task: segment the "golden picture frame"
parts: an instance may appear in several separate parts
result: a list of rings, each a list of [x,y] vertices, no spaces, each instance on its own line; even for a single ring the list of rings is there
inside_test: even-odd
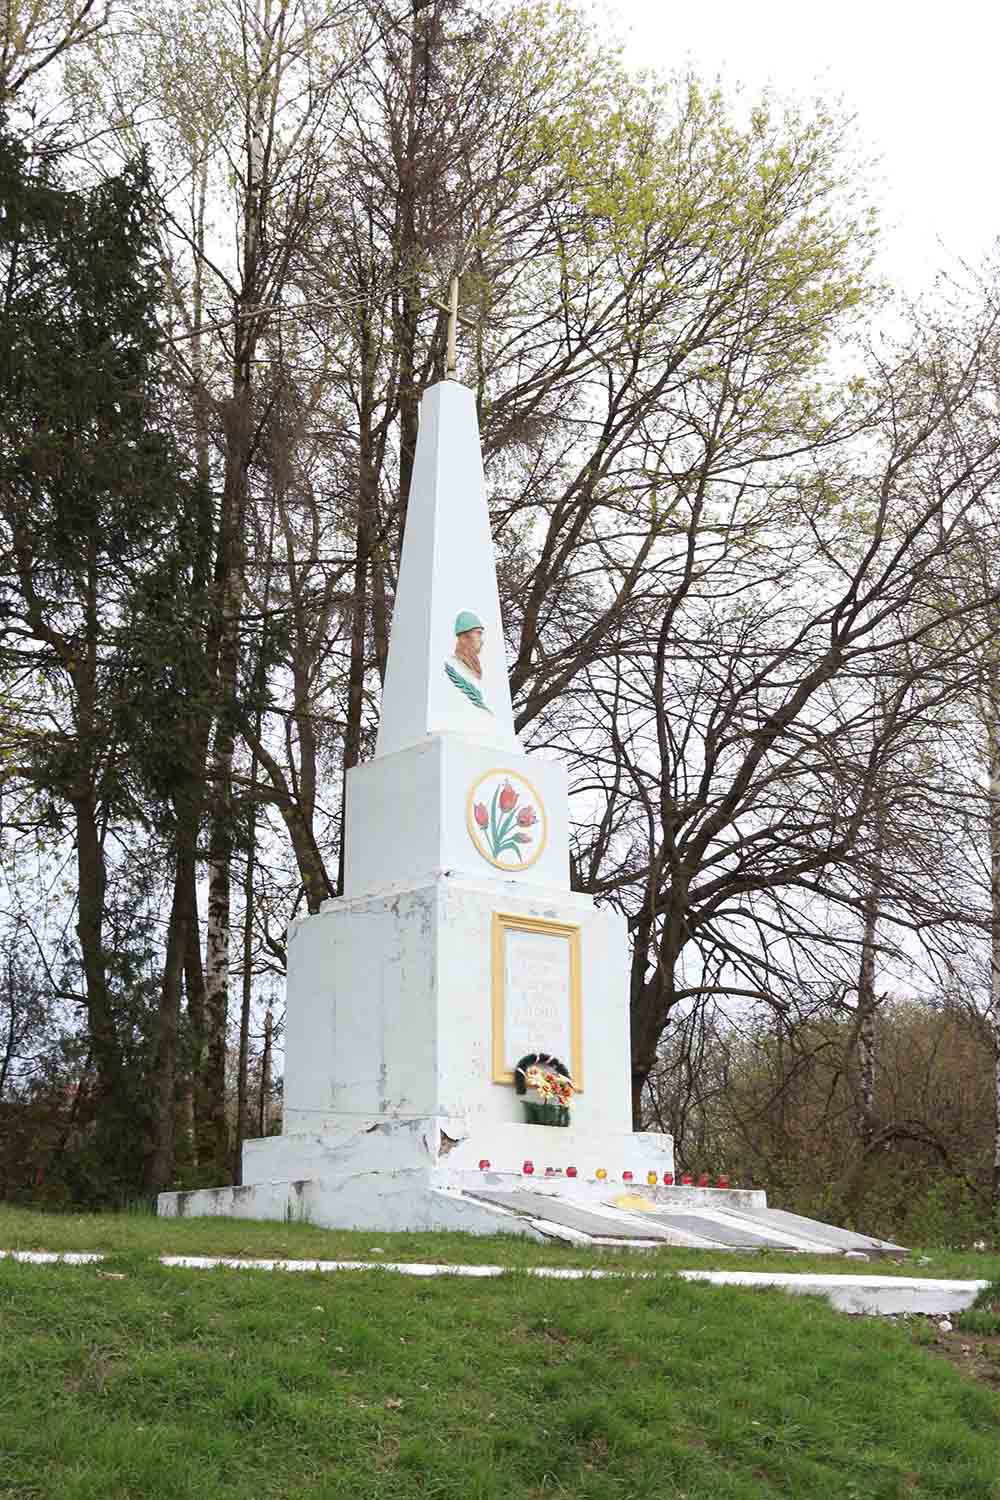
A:
[[[584,1073],[581,984],[581,936],[579,926],[538,918],[494,912],[491,933],[492,1073],[494,1083],[514,1084],[513,1064],[531,1051],[549,1051],[568,1066],[577,1092],[583,1090]],[[522,964],[534,971],[522,990],[510,993],[508,966],[512,938],[515,944],[514,953]],[[564,993],[547,997],[538,991],[562,988]],[[543,944],[545,938],[554,939],[557,946]]]

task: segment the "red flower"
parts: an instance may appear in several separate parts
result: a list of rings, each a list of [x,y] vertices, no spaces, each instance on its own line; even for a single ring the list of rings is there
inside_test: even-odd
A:
[[[533,825],[537,822],[537,816],[532,806],[526,806],[519,810],[517,816],[517,824],[521,827],[529,827]]]
[[[474,806],[474,815],[477,825],[481,828],[485,829],[488,824],[488,815],[486,807],[483,803],[476,803]]]
[[[518,798],[518,794],[513,788],[509,782],[505,782],[499,798],[499,805],[502,812],[506,813],[512,810],[516,805]]]

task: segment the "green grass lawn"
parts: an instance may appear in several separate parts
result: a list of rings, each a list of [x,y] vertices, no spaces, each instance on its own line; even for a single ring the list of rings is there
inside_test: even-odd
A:
[[[809,1271],[848,1274],[892,1274],[1000,1280],[1000,1253],[940,1250],[915,1251],[900,1263],[885,1257],[859,1263],[840,1256],[810,1256],[768,1251],[745,1254],[666,1248],[650,1251],[581,1248],[539,1243],[513,1235],[474,1236],[457,1233],[386,1234],[381,1232],[329,1230],[301,1224],[268,1223],[217,1218],[161,1220],[150,1214],[94,1214],[44,1213],[0,1205],[0,1249],[143,1251],[149,1254],[214,1254],[259,1257],[421,1261],[500,1264],[505,1266],[552,1265],[638,1269],[722,1268]]]
[[[817,1300],[689,1285],[669,1276],[632,1282],[546,1283],[517,1275],[486,1282],[447,1278],[416,1282],[377,1271],[349,1277],[165,1270],[144,1250],[132,1249],[100,1267],[36,1267],[0,1261],[0,1496],[13,1500],[416,1500],[666,1497],[707,1500],[757,1496],[996,1499],[1000,1496],[1000,1399],[913,1345],[905,1325],[839,1316]]]
[[[104,1264],[77,1268],[0,1262],[0,1496],[10,1500],[496,1500],[571,1496],[586,1500],[726,1500],[752,1496],[1000,1499],[1000,1396],[917,1347],[907,1324],[837,1315],[819,1300],[687,1284],[668,1275],[634,1281],[550,1282],[517,1275],[491,1281],[402,1279],[379,1271],[349,1276],[166,1270],[154,1258],[164,1252],[402,1259],[580,1264],[595,1257],[500,1237],[348,1234],[291,1226],[208,1220],[160,1221],[140,1215],[52,1216],[2,1209],[0,1248],[104,1249]],[[683,1263],[859,1270],[841,1259],[660,1253],[617,1258],[633,1268],[670,1270]],[[996,1276],[996,1257],[942,1255],[920,1269],[929,1274]]]
[[[979,1292],[972,1306],[959,1313],[953,1322],[958,1329],[974,1333],[1000,1337],[1000,1279],[993,1282]]]

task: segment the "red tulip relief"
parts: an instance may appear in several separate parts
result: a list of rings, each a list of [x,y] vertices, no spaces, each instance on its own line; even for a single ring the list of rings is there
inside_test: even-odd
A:
[[[543,806],[535,788],[519,773],[497,769],[480,778],[470,790],[468,797],[468,828],[473,841],[482,856],[500,869],[514,871],[526,868],[538,858],[544,847],[547,835],[547,823]]]

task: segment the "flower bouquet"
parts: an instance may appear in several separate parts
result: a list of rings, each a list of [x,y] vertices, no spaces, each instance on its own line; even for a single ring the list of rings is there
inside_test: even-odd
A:
[[[522,1058],[515,1070],[515,1083],[517,1092],[522,1098],[527,1123],[556,1126],[569,1126],[570,1106],[574,1090],[572,1080],[564,1066],[558,1059],[547,1054],[535,1053]]]

